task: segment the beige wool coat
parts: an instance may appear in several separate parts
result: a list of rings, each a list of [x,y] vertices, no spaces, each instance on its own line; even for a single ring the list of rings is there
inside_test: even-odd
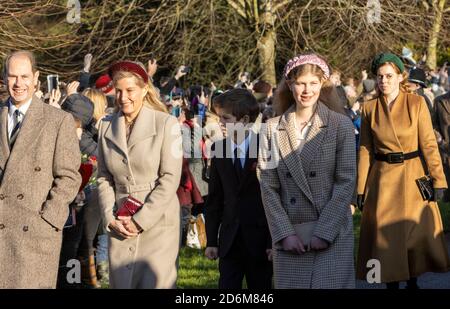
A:
[[[168,114],[156,111],[144,105],[136,118],[134,126],[127,143],[124,115],[119,112],[102,120],[99,129],[98,166],[98,180],[99,202],[106,225],[114,219],[114,213],[129,194],[144,203],[142,209],[132,217],[143,230],[138,236],[130,239],[123,239],[107,228],[109,237],[110,287],[115,288],[174,288],[177,276],[176,262],[179,249],[180,227],[180,207],[176,192],[180,182],[182,163],[181,132],[180,127],[176,119]]]
[[[437,144],[433,129],[429,111],[423,98],[414,94],[408,94],[401,91],[390,110],[382,97],[366,102],[363,107],[359,159],[357,193],[365,195],[365,199],[361,223],[359,252],[357,267],[357,275],[359,279],[366,280],[367,268],[367,261],[371,259],[379,259],[381,268],[381,282],[403,281],[429,271],[438,272],[447,272],[450,266],[440,213],[436,202],[423,201],[415,180],[425,175],[427,170],[433,179],[435,188],[446,188],[447,185]],[[418,157],[400,163],[390,164],[386,162],[374,160],[375,153],[412,152],[418,150],[422,151],[424,162]]]
[[[347,117],[329,110],[325,105],[319,102],[316,114],[302,150],[299,153],[295,124],[296,118],[294,105],[281,116],[269,120],[267,130],[263,130],[258,169],[263,202],[274,248],[279,248],[281,240],[295,233],[293,225],[318,220],[313,234],[331,243],[327,249],[320,251],[312,251],[299,255],[276,249],[273,256],[275,288],[355,288],[355,279],[353,249],[354,245],[353,226],[350,205],[356,179],[356,154],[354,130],[353,125]]]
[[[8,145],[8,103],[1,105],[0,124],[0,166],[2,177],[0,188],[0,288],[56,288],[58,265],[62,239],[62,229],[68,217],[69,211],[68,204],[73,201],[79,189],[81,178],[78,172],[81,160],[81,156],[73,118],[70,114],[50,106],[33,97],[32,102],[25,116],[14,146],[11,152]]]

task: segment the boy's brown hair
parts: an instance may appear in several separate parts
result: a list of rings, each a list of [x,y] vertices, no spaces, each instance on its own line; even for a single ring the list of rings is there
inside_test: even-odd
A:
[[[256,99],[250,91],[246,89],[232,89],[214,98],[213,103],[214,107],[223,109],[234,116],[239,120],[246,115],[248,115],[250,119],[250,122],[254,122],[258,116],[260,109],[259,105]]]

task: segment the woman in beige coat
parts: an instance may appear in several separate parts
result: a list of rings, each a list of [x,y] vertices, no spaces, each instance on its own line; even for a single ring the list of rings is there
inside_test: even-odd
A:
[[[176,119],[167,113],[163,104],[157,99],[157,95],[149,80],[144,68],[141,64],[127,61],[114,64],[109,70],[114,81],[119,112],[102,119],[99,129],[98,179],[99,201],[109,238],[110,288],[175,288],[177,273],[176,262],[179,248],[180,222],[180,208],[176,193],[180,180],[182,162],[181,139],[180,127]],[[116,217],[116,212],[129,195],[144,204],[132,217]]]
[[[269,120],[267,124],[267,131],[263,133],[262,148],[260,152],[258,169],[263,203],[272,239],[274,251],[273,255],[275,288],[354,288],[355,284],[353,249],[353,226],[350,205],[356,179],[356,159],[354,129],[350,119],[337,112],[338,97],[334,100],[330,100],[329,86],[324,87],[330,74],[328,66],[324,60],[313,54],[297,56],[287,63],[284,78],[277,90],[274,103],[283,115]],[[309,237],[305,230],[296,232],[296,226],[312,226]]]
[[[436,201],[447,186],[431,121],[429,111],[423,98],[417,95],[405,93],[401,88],[407,80],[402,61],[395,55],[387,53],[376,56],[371,69],[377,76],[377,82],[381,95],[376,99],[366,102],[363,107],[358,172],[358,203],[363,209],[357,271],[358,279],[366,280],[368,271],[374,269],[368,275],[373,278],[379,277],[390,288],[399,288],[399,281],[408,280],[408,288],[417,288],[417,277],[425,272],[447,272],[450,266],[440,213]],[[415,180],[427,174],[432,177],[435,197],[433,201],[423,200]],[[372,266],[372,259],[380,261],[378,276],[376,276],[377,269]]]

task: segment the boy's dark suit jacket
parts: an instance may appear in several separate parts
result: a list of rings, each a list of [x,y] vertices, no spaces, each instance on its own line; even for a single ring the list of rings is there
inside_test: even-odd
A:
[[[253,134],[250,140],[250,145],[247,150],[245,163],[240,182],[233,166],[233,152],[230,139],[218,140],[212,147],[212,157],[208,198],[205,207],[205,214],[207,241],[207,247],[219,247],[219,258],[224,257],[229,251],[234,241],[238,239],[243,241],[242,247],[245,247],[252,258],[268,259],[265,250],[271,248],[271,238],[261,198],[260,186],[256,174],[259,135]],[[236,237],[239,231],[242,234]]]

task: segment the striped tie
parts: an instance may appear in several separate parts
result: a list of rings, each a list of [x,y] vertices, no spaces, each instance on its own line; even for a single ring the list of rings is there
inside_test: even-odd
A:
[[[12,149],[13,146],[17,137],[21,125],[20,116],[21,114],[19,110],[15,110],[14,115],[14,119],[15,125],[11,133],[11,136],[9,142],[10,149]]]

